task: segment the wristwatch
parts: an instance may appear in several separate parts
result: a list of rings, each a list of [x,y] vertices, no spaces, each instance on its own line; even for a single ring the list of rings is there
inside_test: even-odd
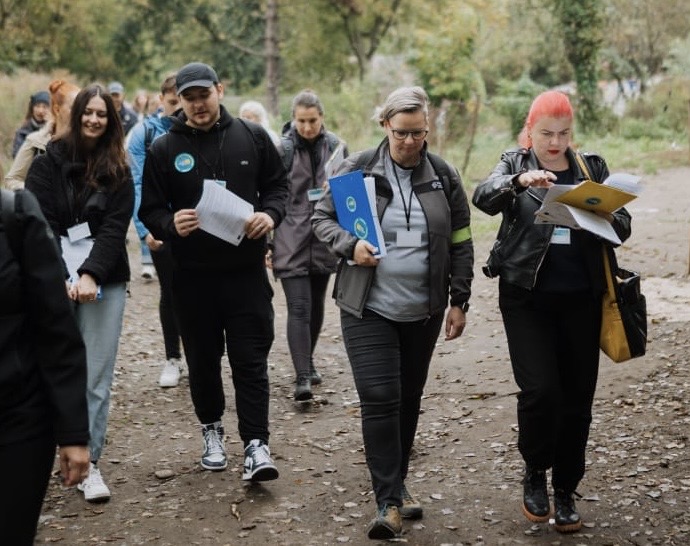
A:
[[[466,301],[464,302],[458,306],[464,312],[462,313],[467,313],[469,309],[470,306],[468,302]]]

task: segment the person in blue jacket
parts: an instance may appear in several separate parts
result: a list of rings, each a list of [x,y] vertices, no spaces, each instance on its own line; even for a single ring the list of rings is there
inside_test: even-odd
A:
[[[159,385],[164,388],[174,387],[178,385],[181,371],[181,355],[179,330],[172,303],[172,257],[170,244],[155,238],[138,217],[139,206],[141,202],[142,180],[146,155],[153,141],[160,136],[167,133],[172,124],[171,115],[180,108],[179,98],[176,92],[176,75],[172,74],[165,78],[161,86],[160,93],[161,111],[143,119],[130,133],[127,147],[134,185],[135,197],[133,220],[141,245],[143,270],[146,274],[147,263],[152,263],[160,284],[159,314],[163,335],[166,359],[159,378]]]

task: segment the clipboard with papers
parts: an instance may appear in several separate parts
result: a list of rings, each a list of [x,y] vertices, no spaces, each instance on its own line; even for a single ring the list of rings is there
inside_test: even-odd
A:
[[[360,239],[364,239],[378,249],[374,256],[380,258],[386,256],[386,247],[376,209],[375,186],[373,177],[364,177],[361,170],[357,170],[330,178],[329,185],[338,221],[343,228]]]
[[[611,224],[596,212],[612,213],[637,197],[640,191],[638,183],[641,178],[623,173],[612,174],[604,183],[598,183],[591,180],[586,180],[574,186],[566,185],[552,185],[546,193],[541,207],[535,212],[535,223],[560,225],[576,229],[584,229],[598,236],[617,244],[622,243]]]

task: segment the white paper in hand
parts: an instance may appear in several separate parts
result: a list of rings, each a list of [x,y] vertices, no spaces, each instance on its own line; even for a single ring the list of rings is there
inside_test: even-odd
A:
[[[199,221],[200,229],[236,246],[240,244],[245,235],[244,227],[247,220],[254,212],[252,205],[232,192],[223,187],[213,180],[205,179],[203,193],[195,209]]]

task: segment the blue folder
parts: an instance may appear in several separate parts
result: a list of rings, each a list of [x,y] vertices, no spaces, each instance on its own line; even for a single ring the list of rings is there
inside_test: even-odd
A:
[[[377,248],[376,257],[386,256],[386,248],[376,210],[373,178],[370,184],[365,183],[362,171],[356,170],[342,175],[333,177],[328,180],[339,224],[346,230],[360,239],[364,239]]]

